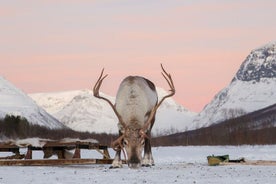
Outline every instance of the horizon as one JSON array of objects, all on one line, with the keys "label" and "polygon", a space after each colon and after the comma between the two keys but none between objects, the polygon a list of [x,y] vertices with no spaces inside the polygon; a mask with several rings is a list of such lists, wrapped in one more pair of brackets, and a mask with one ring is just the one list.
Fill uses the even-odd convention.
[{"label": "horizon", "polygon": [[176,93],[173,99],[189,110],[199,112],[211,101],[216,94],[230,83],[243,62],[252,50],[276,40],[276,22],[274,22],[276,2],[272,0],[256,1],[217,1],[213,0],[201,1],[164,1],[121,1],[99,0],[91,1],[81,0],[57,1],[47,0],[39,1],[29,0],[25,2],[14,0],[0,3],[0,26],[1,30],[0,59],[1,75],[26,93],[53,92],[87,89],[92,89],[103,67],[108,75],[104,82],[101,91],[108,95],[115,96],[120,83],[127,75],[138,75],[148,78],[157,86],[166,90],[170,88],[161,74],[160,62],[162,63],[167,72],[171,74],[176,88]]}]

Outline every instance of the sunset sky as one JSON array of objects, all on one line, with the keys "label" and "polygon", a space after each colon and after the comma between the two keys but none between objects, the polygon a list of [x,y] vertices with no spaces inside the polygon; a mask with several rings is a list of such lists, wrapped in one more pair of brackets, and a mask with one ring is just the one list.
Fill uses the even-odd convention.
[{"label": "sunset sky", "polygon": [[122,79],[129,75],[142,75],[152,81],[158,86],[168,90],[168,86],[161,74],[160,62],[172,75],[177,91],[174,99],[179,103],[190,110],[198,112],[223,88],[229,84],[242,63],[251,50],[272,41],[276,41],[276,0],[270,0],[215,0],[60,0],[1,0],[0,6],[0,75],[8,80],[27,93],[51,92],[80,89],[91,89],[103,67],[109,76],[105,81],[102,88],[103,92],[114,96]]}]

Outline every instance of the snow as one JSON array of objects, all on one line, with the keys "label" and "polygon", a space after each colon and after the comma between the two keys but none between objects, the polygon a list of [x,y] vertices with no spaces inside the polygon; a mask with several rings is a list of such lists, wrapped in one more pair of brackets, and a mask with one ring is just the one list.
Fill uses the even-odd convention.
[{"label": "snow", "polygon": [[0,119],[4,118],[7,114],[10,115],[25,117],[30,123],[48,127],[49,128],[64,128],[64,125],[61,123],[56,119],[50,115],[43,109],[38,106],[31,98],[4,78],[0,76]]},{"label": "snow", "polygon": [[[36,137],[32,137],[34,138],[18,139],[14,139],[2,138],[0,139],[1,143],[4,143],[10,145],[15,145],[21,147],[25,147],[31,145],[35,147],[42,147],[47,143],[52,141],[53,142],[58,140],[45,139],[43,139]],[[64,138],[60,140],[59,139],[58,142],[63,143],[77,142],[78,141],[94,143],[98,143],[98,141],[94,139],[82,139],[82,140],[75,138]]]},{"label": "snow", "polygon": [[[237,159],[241,157],[250,160],[276,160],[276,145],[267,145],[263,146],[199,146],[177,147],[157,147],[153,148],[153,154],[156,166],[137,169],[129,169],[126,164],[122,169],[109,169],[109,165],[79,165],[47,167],[39,166],[36,167],[32,166],[27,167],[19,166],[0,166],[0,184],[21,183],[34,183],[38,184],[53,183],[67,184],[68,183],[99,183],[103,184],[108,183],[126,183],[130,184],[141,183],[157,183],[161,184],[176,183],[215,183],[219,184],[236,183],[248,184],[261,183],[276,183],[276,166],[244,165],[212,166],[207,166],[207,156],[212,154],[217,155],[222,155],[229,154],[231,159]],[[91,152],[86,151],[85,154],[91,156]],[[111,155],[115,153],[110,149]],[[32,152],[37,155],[40,152]]]},{"label": "snow", "polygon": [[63,107],[67,105],[67,103],[71,101],[74,97],[78,95],[81,92],[78,90],[74,90],[70,91],[59,92],[45,93],[37,93],[29,95],[29,96],[37,102],[39,102],[38,104],[43,108],[47,110],[48,113],[52,114],[62,110]]},{"label": "snow", "polygon": [[42,147],[47,143],[45,142],[50,141],[46,139],[34,138],[25,138],[27,139],[23,139],[11,140],[9,141],[11,145],[16,145],[20,147],[23,146],[23,147],[26,146],[33,145],[31,146],[38,147]]}]

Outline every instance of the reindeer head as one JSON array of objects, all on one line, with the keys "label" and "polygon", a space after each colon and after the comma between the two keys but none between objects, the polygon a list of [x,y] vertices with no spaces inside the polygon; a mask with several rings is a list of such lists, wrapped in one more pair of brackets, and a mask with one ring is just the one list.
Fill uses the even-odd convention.
[{"label": "reindeer head", "polygon": [[[145,144],[146,139],[150,140],[150,139],[146,134],[143,128],[141,130],[137,127],[132,126],[130,127],[125,127],[121,129],[122,135],[116,140],[112,143],[112,146],[115,151],[123,150],[123,152],[125,156],[126,159],[127,157],[127,162],[130,168],[137,168],[141,166],[142,158],[142,154]],[[126,156],[125,154],[126,151]]]},{"label": "reindeer head", "polygon": [[140,134],[140,130],[128,128],[126,128],[124,134],[123,145],[126,151],[126,153],[128,157],[128,163],[129,167],[133,168],[140,167],[142,159],[142,152],[144,148],[145,142],[145,138],[144,136]]}]

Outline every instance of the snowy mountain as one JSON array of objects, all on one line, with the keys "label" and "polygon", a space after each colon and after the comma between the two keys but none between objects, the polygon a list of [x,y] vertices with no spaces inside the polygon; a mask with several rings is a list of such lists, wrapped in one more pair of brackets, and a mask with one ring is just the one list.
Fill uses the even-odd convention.
[{"label": "snowy mountain", "polygon": [[7,114],[10,115],[25,117],[30,123],[48,127],[49,128],[53,129],[58,128],[64,128],[65,126],[56,119],[50,115],[44,110],[37,105],[31,98],[4,78],[0,76],[0,118],[4,118]]},{"label": "snowy mountain", "polygon": [[[110,106],[104,101],[94,97],[91,90],[81,90],[77,91],[72,91],[53,93],[44,93],[30,94],[31,97],[42,107],[51,114],[62,122],[67,126],[75,130],[102,133],[102,132],[109,133],[117,133],[118,131],[117,124],[118,120]],[[161,134],[166,134],[184,131],[189,124],[191,124],[193,118],[196,114],[187,110],[177,103],[171,98],[165,100],[157,112],[155,124],[152,131],[154,135]],[[157,88],[160,97],[165,95],[167,93],[163,89]],[[115,98],[104,94],[101,94],[114,102]]]},{"label": "snowy mountain", "polygon": [[235,76],[229,85],[218,93],[210,103],[206,105],[202,112],[199,113],[195,118],[193,122],[193,129],[209,126],[209,125],[246,114],[266,107],[272,105],[276,103],[276,42],[274,42],[261,47],[254,50],[250,53],[242,64],[240,68]]}]

